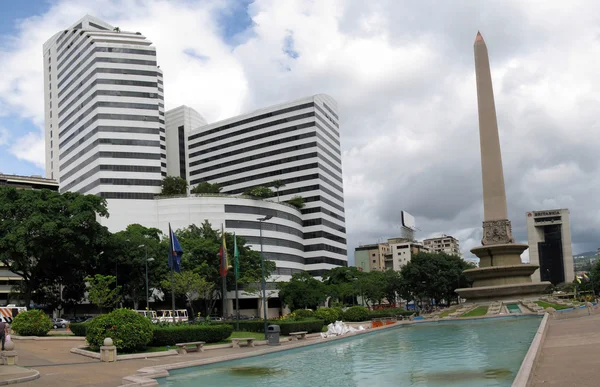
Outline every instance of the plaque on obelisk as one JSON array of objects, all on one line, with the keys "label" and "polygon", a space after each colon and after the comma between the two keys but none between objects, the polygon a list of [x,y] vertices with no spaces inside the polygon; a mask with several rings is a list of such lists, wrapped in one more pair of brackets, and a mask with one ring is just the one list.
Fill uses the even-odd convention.
[{"label": "plaque on obelisk", "polygon": [[499,136],[490,67],[487,47],[482,36],[478,31],[474,44],[476,78],[483,191],[484,216],[482,246],[471,250],[480,260],[479,268],[467,270],[463,274],[473,281],[473,288],[456,289],[461,297],[470,300],[486,300],[505,299],[524,295],[539,294],[551,284],[549,282],[532,283],[531,276],[540,266],[522,263],[520,255],[529,247],[525,244],[517,244],[514,240],[508,215]]}]

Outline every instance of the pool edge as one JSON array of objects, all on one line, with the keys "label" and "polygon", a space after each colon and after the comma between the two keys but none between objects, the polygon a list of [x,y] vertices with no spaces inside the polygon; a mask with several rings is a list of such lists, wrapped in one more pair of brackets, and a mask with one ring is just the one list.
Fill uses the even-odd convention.
[{"label": "pool edge", "polygon": [[525,387],[531,384],[534,368],[537,360],[541,352],[542,346],[546,336],[548,324],[549,314],[545,313],[527,353],[522,361],[521,366],[513,382],[512,387]]}]

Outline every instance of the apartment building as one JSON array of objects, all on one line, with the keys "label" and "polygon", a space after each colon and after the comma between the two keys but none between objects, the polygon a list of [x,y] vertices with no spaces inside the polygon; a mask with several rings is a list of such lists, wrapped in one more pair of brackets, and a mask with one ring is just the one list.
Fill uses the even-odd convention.
[{"label": "apartment building", "polygon": [[453,255],[462,256],[458,239],[448,235],[443,235],[439,237],[424,239],[422,244],[432,252],[440,252]]}]

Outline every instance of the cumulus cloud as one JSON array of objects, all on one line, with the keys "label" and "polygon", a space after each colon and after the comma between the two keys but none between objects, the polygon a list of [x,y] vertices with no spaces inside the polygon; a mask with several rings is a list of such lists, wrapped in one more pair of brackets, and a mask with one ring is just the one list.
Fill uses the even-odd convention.
[{"label": "cumulus cloud", "polygon": [[[155,43],[165,78],[165,101],[168,109],[186,103],[212,121],[261,107],[319,93],[328,93],[338,101],[341,121],[349,256],[359,242],[366,243],[399,234],[400,210],[406,210],[416,216],[420,239],[443,233],[459,237],[464,254],[480,243],[482,214],[480,160],[472,44],[476,31],[481,29],[490,51],[510,216],[517,241],[526,242],[525,213],[530,210],[569,207],[571,214],[574,251],[596,250],[600,213],[593,194],[600,191],[599,158],[595,155],[600,145],[598,113],[600,82],[596,66],[600,59],[600,44],[595,19],[600,7],[593,1],[557,2],[488,1],[455,3],[395,1],[366,2],[357,0],[307,1],[257,0],[247,5],[247,27],[228,33],[240,12],[239,1],[114,1],[78,2],[60,0],[45,14],[23,20],[0,52],[0,114],[14,114],[42,125],[41,45],[51,35],[89,13],[125,30],[140,31]],[[10,127],[13,136],[25,136],[37,150],[42,140],[38,133],[16,133]],[[43,153],[28,152],[19,156],[42,165]]]}]

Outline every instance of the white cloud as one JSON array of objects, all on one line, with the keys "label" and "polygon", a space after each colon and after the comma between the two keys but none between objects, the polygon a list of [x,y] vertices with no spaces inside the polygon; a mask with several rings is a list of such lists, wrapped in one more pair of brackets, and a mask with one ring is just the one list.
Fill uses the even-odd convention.
[{"label": "white cloud", "polygon": [[[482,214],[480,169],[472,44],[476,30],[481,29],[490,51],[510,214],[517,240],[526,240],[525,211],[550,207],[570,207],[575,251],[596,249],[595,230],[600,224],[594,192],[600,192],[598,149],[600,145],[598,114],[600,79],[595,65],[600,61],[600,47],[595,18],[600,6],[592,1],[530,3],[517,1],[466,2],[459,9],[452,2],[432,4],[386,0],[368,3],[356,0],[314,1],[256,0],[249,8],[254,26],[240,35],[247,40],[232,49],[221,37],[214,13],[228,9],[226,1],[115,1],[80,2],[61,0],[44,15],[22,21],[18,32],[0,52],[0,114],[14,114],[42,126],[41,44],[54,33],[89,13],[123,29],[141,31],[157,45],[159,63],[164,72],[167,109],[183,104],[194,107],[211,122],[253,109],[317,93],[331,94],[339,103],[341,122],[349,251],[358,243],[396,234],[401,209],[415,214],[421,237],[444,233],[459,236],[464,253],[480,243]],[[21,158],[43,165],[40,133],[16,133],[11,127],[11,136],[23,136],[30,146],[11,149]]]},{"label": "white cloud", "polygon": [[0,146],[2,146],[8,144],[9,138],[9,133],[7,129],[2,127],[0,127]]}]

